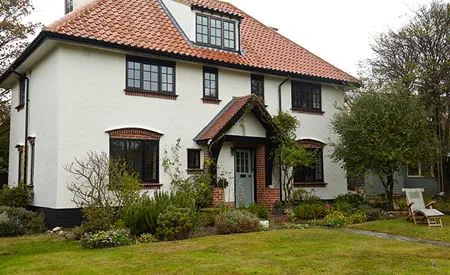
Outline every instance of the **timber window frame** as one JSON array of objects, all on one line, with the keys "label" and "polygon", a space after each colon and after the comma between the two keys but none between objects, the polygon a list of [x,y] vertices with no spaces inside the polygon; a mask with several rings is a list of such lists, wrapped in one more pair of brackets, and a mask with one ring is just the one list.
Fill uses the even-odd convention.
[{"label": "timber window frame", "polygon": [[150,59],[127,56],[126,61],[126,91],[165,95],[176,95],[176,63],[174,62]]},{"label": "timber window frame", "polygon": [[200,170],[201,168],[201,149],[187,149],[187,169],[190,170]]},{"label": "timber window frame", "polygon": [[216,101],[219,97],[219,73],[217,68],[207,67],[203,67],[203,98],[206,99],[216,99]]},{"label": "timber window frame", "polygon": [[111,158],[124,160],[131,171],[136,172],[139,178],[143,184],[152,184],[159,183],[159,168],[160,164],[159,159],[159,140],[141,139],[126,138],[110,137],[110,154]]},{"label": "timber window frame", "polygon": [[323,148],[305,148],[314,154],[316,159],[314,161],[310,166],[302,166],[295,168],[294,175],[294,180],[295,184],[299,184],[318,183],[324,183],[324,177],[323,154]]},{"label": "timber window frame", "polygon": [[195,43],[203,46],[231,51],[236,51],[237,39],[238,35],[237,34],[238,31],[237,26],[239,26],[238,22],[232,20],[228,20],[224,18],[202,13],[196,13],[195,18]]},{"label": "timber window frame", "polygon": [[305,111],[316,112],[322,112],[322,88],[321,84],[316,84],[298,81],[292,81],[291,89],[292,105],[293,110]]},{"label": "timber window frame", "polygon": [[256,95],[260,97],[264,100],[264,75],[258,75],[252,74],[251,77],[251,93]]}]

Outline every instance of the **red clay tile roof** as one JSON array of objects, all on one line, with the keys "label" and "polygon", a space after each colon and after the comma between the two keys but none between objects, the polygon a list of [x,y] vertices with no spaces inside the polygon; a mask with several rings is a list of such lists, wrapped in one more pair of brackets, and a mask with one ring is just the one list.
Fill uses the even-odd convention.
[{"label": "red clay tile roof", "polygon": [[160,0],[96,0],[85,7],[77,11],[72,12],[50,26],[46,30],[54,33],[90,39],[164,53],[208,61],[218,62],[258,69],[274,71],[289,74],[296,74],[311,77],[348,82],[358,82],[357,79],[328,63],[240,10],[231,4],[215,0],[176,0],[185,3],[240,16],[242,17],[241,26],[241,45],[242,53],[229,52],[201,47],[186,41],[162,6]]},{"label": "red clay tile roof", "polygon": [[250,95],[242,97],[234,97],[213,119],[194,139],[194,141],[203,141],[212,139],[217,136],[218,133],[227,126],[232,119],[243,109],[253,96],[254,95]]}]

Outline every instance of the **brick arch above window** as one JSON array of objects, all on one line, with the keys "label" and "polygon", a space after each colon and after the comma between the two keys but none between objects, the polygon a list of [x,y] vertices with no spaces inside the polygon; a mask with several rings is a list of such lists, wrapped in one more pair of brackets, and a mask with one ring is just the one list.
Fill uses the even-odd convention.
[{"label": "brick arch above window", "polygon": [[150,140],[160,140],[160,139],[163,135],[163,134],[153,131],[147,129],[139,128],[119,128],[121,129],[117,129],[106,131],[110,136],[110,137],[117,138],[135,139]]},{"label": "brick arch above window", "polygon": [[326,144],[320,141],[311,139],[302,139],[297,141],[298,143],[306,148],[323,148]]}]

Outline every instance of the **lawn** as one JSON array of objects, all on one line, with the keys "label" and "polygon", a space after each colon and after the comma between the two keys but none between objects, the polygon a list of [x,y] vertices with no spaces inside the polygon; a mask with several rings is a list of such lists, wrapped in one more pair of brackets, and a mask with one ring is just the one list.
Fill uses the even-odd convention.
[{"label": "lawn", "polygon": [[427,224],[422,224],[416,225],[412,222],[406,220],[405,218],[389,220],[382,220],[353,225],[349,227],[351,228],[381,232],[412,237],[421,239],[436,240],[441,241],[450,242],[450,216],[444,216],[443,219],[444,228],[429,228]]},{"label": "lawn", "polygon": [[78,242],[60,240],[47,235],[0,239],[0,274],[32,273],[37,274],[59,273],[70,274],[98,273],[102,274],[137,273],[250,273],[254,274],[281,273],[313,273],[388,274],[397,273],[448,274],[450,270],[450,250],[445,248],[380,239],[348,233],[338,229],[311,228],[304,230],[287,230],[225,236],[215,236],[176,242],[165,242],[102,250],[91,250],[81,249]]}]

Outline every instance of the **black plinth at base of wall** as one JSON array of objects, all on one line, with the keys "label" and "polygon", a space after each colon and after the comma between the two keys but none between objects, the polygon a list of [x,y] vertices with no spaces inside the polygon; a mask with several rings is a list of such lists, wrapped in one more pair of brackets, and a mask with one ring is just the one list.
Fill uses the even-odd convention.
[{"label": "black plinth at base of wall", "polygon": [[45,217],[45,221],[47,228],[51,229],[58,226],[63,227],[69,228],[80,225],[82,221],[81,211],[79,208],[67,209],[59,209],[47,208],[43,207],[31,206],[30,209],[34,211],[43,213]]}]

